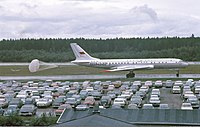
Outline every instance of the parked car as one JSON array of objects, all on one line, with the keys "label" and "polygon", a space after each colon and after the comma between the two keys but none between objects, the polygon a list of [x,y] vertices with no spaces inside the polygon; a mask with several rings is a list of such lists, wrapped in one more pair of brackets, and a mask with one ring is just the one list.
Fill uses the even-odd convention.
[{"label": "parked car", "polygon": [[181,93],[181,89],[180,86],[173,86],[172,93],[175,94],[180,94]]},{"label": "parked car", "polygon": [[182,94],[185,94],[186,91],[191,91],[191,90],[190,86],[184,86],[183,85]]},{"label": "parked car", "polygon": [[130,99],[133,94],[132,92],[127,91],[123,91],[121,95],[123,97],[127,99],[128,101]]},{"label": "parked car", "polygon": [[19,113],[19,115],[24,116],[31,116],[36,114],[37,107],[36,107],[33,105],[23,105],[20,110]]},{"label": "parked car", "polygon": [[153,105],[151,104],[144,104],[142,108],[143,109],[154,109]]},{"label": "parked car", "polygon": [[141,86],[139,91],[144,91],[146,93],[150,92],[149,91],[149,86],[142,85],[144,86]]},{"label": "parked car", "polygon": [[58,108],[61,104],[64,104],[66,100],[64,99],[66,98],[60,97],[59,97],[55,99],[54,100],[52,104],[53,109],[54,108]]},{"label": "parked car", "polygon": [[108,90],[107,95],[111,97],[111,99],[112,99],[116,98],[116,94],[115,91],[109,91]]},{"label": "parked car", "polygon": [[140,96],[142,99],[146,97],[146,93],[143,91],[137,91],[135,94],[135,96]]},{"label": "parked car", "polygon": [[0,116],[3,116],[5,110],[1,108],[0,109]]},{"label": "parked car", "polygon": [[93,96],[90,96],[86,97],[86,98],[84,102],[84,104],[88,105],[89,107],[93,107],[95,104],[95,100]]},{"label": "parked car", "polygon": [[136,104],[138,106],[136,107],[141,107],[142,105],[142,99],[139,97],[133,97],[135,98],[131,98],[130,104]]},{"label": "parked car", "polygon": [[169,109],[169,105],[167,104],[160,104],[159,109]]},{"label": "parked car", "polygon": [[82,98],[84,100],[88,95],[88,91],[85,90],[81,90],[79,94],[81,96],[81,100]]},{"label": "parked car", "polygon": [[195,96],[193,92],[191,91],[186,91],[183,95],[183,97],[185,100],[189,98],[190,97]]},{"label": "parked car", "polygon": [[197,97],[195,96],[191,96],[190,98],[189,96],[186,102],[191,103],[192,107],[195,108],[199,108],[199,101]]},{"label": "parked car", "polygon": [[184,110],[193,110],[191,103],[182,103],[181,109]]},{"label": "parked car", "polygon": [[158,88],[158,87],[162,87],[163,85],[161,80],[159,80],[155,82],[154,86]]},{"label": "parked car", "polygon": [[111,103],[111,97],[109,96],[102,96],[102,97],[100,101],[100,105],[104,106],[105,107],[110,107]]},{"label": "parked car", "polygon": [[36,105],[35,104],[36,102],[34,98],[26,98],[24,103],[25,105],[30,104]]},{"label": "parked car", "polygon": [[9,103],[9,105],[17,105],[18,108],[22,108],[20,107],[24,104],[23,103],[20,98],[13,98]]},{"label": "parked car", "polygon": [[194,89],[195,94],[199,94],[200,92],[200,84],[199,86],[195,86]]},{"label": "parked car", "polygon": [[114,88],[118,88],[121,87],[122,83],[121,81],[116,81],[114,83],[113,81],[113,85],[116,87]]},{"label": "parked car", "polygon": [[137,105],[138,104],[134,104],[132,103],[128,105],[127,109],[139,109]]},{"label": "parked car", "polygon": [[0,98],[0,108],[6,108],[8,105],[8,100],[7,102],[6,98]]},{"label": "parked car", "polygon": [[145,81],[145,84],[143,85],[147,86],[152,87],[153,84],[152,81]]},{"label": "parked car", "polygon": [[155,97],[151,97],[149,101],[149,103],[153,105],[154,106],[159,106],[160,105],[160,101],[159,98]]},{"label": "parked car", "polygon": [[158,89],[152,89],[151,95],[158,95],[156,96],[160,97],[160,90]]},{"label": "parked car", "polygon": [[42,99],[38,99],[37,103],[36,101],[36,106],[39,107],[49,107],[51,105],[51,101],[48,100],[50,99],[44,98],[40,98]]},{"label": "parked car", "polygon": [[72,109],[71,105],[69,104],[63,104],[59,106],[58,109],[55,110],[55,112],[56,116],[60,116],[65,109]]},{"label": "parked car", "polygon": [[9,116],[14,114],[17,115],[19,111],[19,109],[17,105],[9,105],[7,109],[4,113],[4,116]]},{"label": "parked car", "polygon": [[102,96],[101,92],[95,91],[95,90],[91,92],[91,95],[95,98],[93,99],[99,100]]},{"label": "parked car", "polygon": [[81,105],[77,105],[76,108],[77,111],[84,111],[90,108],[88,106],[87,104],[79,104]]},{"label": "parked car", "polygon": [[172,88],[173,84],[173,81],[171,80],[167,80],[165,84],[165,87],[168,88]]},{"label": "parked car", "polygon": [[121,98],[115,98],[113,104],[114,105],[118,104],[122,107],[123,107],[127,104],[126,103],[125,99]]},{"label": "parked car", "polygon": [[72,97],[68,98],[67,98],[65,103],[68,104],[69,104],[73,107],[76,107],[79,103],[76,98]]},{"label": "parked car", "polygon": [[183,81],[177,80],[179,81],[175,81],[174,86],[181,86],[179,87],[183,86]]}]

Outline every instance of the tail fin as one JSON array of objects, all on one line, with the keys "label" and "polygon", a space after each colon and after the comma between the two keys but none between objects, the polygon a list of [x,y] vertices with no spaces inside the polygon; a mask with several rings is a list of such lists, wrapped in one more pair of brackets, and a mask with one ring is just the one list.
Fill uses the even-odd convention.
[{"label": "tail fin", "polygon": [[76,58],[76,60],[94,60],[98,58],[91,57],[87,52],[86,52],[76,43],[71,43],[70,45]]}]

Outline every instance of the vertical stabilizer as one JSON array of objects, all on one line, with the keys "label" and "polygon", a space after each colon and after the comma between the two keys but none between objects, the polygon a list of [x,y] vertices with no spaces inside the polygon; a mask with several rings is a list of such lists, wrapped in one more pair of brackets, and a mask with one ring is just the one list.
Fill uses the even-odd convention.
[{"label": "vertical stabilizer", "polygon": [[94,60],[98,58],[91,57],[87,52],[86,52],[76,43],[71,43],[70,45],[76,58],[76,60]]}]

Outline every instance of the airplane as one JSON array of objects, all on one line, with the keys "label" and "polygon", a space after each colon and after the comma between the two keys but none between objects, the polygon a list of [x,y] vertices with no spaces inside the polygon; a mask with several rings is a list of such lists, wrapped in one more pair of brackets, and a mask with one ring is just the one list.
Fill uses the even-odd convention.
[{"label": "airplane", "polygon": [[131,78],[135,77],[135,75],[134,71],[138,70],[151,69],[172,69],[177,70],[176,76],[179,77],[179,69],[184,67],[188,66],[188,63],[183,61],[184,60],[173,58],[163,58],[145,59],[102,59],[96,58],[91,56],[85,51],[76,43],[71,43],[70,45],[74,54],[76,58],[74,61],[70,61],[73,63],[82,66],[93,67],[100,68],[104,68],[109,70],[104,70],[104,72],[108,72],[125,71],[129,71],[128,75],[127,73],[126,76],[127,78]]}]

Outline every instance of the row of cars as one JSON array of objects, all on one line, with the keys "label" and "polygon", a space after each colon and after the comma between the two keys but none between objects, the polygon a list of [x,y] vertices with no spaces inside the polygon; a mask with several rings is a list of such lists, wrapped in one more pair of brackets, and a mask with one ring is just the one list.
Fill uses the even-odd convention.
[{"label": "row of cars", "polygon": [[[95,106],[95,105],[99,105],[100,108],[124,108],[133,109],[154,107],[158,106],[162,108],[168,108],[167,104],[161,104],[160,97],[160,92],[159,88],[166,87],[172,87],[176,86],[174,82],[168,79],[166,82],[159,80],[155,82],[149,80],[144,82],[138,81],[132,81],[134,82],[127,81],[121,82],[123,81],[97,81],[93,82],[87,81],[82,82],[58,81],[47,80],[45,81],[34,82],[32,81],[24,82],[12,81],[8,81],[0,82],[0,106],[4,111],[4,115],[9,114],[8,112],[16,112],[20,115],[34,115],[38,108],[54,108],[57,115],[61,114],[63,110],[68,109],[74,108],[76,110],[86,110]],[[193,89],[195,85],[191,87]]]},{"label": "row of cars", "polygon": [[172,89],[172,93],[175,94],[180,94],[181,98],[182,98],[183,102],[181,106],[181,109],[186,110],[190,110],[194,109],[199,108],[200,92],[200,81],[195,82],[191,79],[190,79],[184,83],[181,81],[177,81],[175,82],[173,87]]}]

